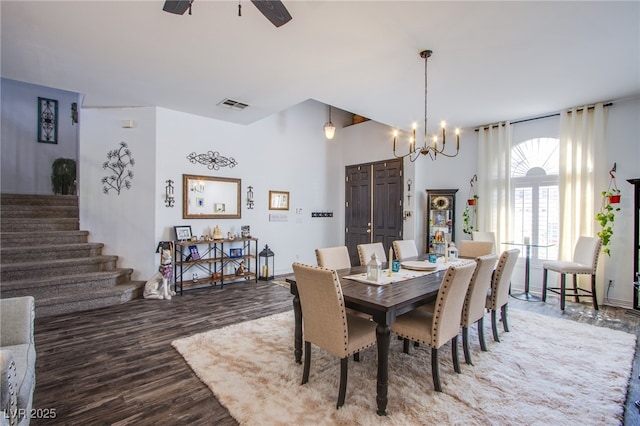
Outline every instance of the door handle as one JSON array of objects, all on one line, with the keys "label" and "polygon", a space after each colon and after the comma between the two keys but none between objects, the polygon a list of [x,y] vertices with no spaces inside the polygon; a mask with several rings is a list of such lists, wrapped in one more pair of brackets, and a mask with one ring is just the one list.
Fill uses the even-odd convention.
[{"label": "door handle", "polygon": [[367,231],[367,233],[371,233],[371,229],[367,229],[366,233]]}]

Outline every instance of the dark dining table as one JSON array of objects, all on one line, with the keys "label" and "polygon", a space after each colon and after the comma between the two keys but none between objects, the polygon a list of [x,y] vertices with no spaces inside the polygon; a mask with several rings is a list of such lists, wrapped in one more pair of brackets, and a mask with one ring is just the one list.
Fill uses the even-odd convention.
[{"label": "dark dining table", "polygon": [[[336,270],[341,283],[345,306],[354,310],[372,315],[373,320],[377,323],[376,334],[378,358],[377,375],[377,394],[376,398],[378,415],[386,415],[386,408],[388,400],[388,357],[391,331],[390,326],[398,316],[414,309],[435,299],[441,283],[445,270],[434,272],[418,277],[383,285],[373,285],[342,278],[346,276],[366,272],[366,266],[357,266],[349,269]],[[303,334],[302,327],[302,312],[295,277],[291,276],[285,280],[290,284],[290,291],[293,296],[293,306],[295,321],[294,344],[294,355],[296,363],[301,363]],[[420,257],[411,260],[424,259]]]}]

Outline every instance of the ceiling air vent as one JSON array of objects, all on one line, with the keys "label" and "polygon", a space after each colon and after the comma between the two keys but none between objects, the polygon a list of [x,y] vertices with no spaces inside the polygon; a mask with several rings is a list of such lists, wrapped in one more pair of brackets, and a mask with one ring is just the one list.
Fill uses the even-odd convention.
[{"label": "ceiling air vent", "polygon": [[232,109],[241,111],[242,110],[249,106],[249,105],[238,101],[227,98],[218,103],[219,106],[227,107]]}]

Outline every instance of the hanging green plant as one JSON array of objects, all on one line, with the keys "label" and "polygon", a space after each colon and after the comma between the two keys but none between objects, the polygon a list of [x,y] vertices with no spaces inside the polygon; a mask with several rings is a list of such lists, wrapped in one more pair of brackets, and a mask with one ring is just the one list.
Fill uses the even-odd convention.
[{"label": "hanging green plant", "polygon": [[76,176],[76,162],[74,159],[66,158],[57,158],[52,164],[51,184],[54,194],[71,195],[75,194]]},{"label": "hanging green plant", "polygon": [[602,202],[600,211],[595,216],[596,221],[600,224],[601,228],[597,235],[602,241],[603,252],[610,256],[611,255],[609,247],[613,233],[613,229],[616,212],[620,211],[620,209],[617,205],[620,201],[620,191],[617,186],[615,178],[616,164],[615,162],[612,170],[609,172],[610,176],[609,188],[606,191],[602,191]]},{"label": "hanging green plant", "polygon": [[477,230],[476,226],[477,208],[477,201],[479,198],[475,191],[474,185],[474,181],[477,181],[477,175],[474,175],[470,181],[470,188],[469,195],[467,200],[467,204],[463,213],[463,232],[467,234],[472,234],[473,231]]}]

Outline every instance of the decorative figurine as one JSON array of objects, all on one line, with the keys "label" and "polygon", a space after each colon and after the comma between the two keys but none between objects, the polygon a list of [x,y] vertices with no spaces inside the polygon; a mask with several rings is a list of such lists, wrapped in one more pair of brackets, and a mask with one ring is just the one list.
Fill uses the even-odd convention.
[{"label": "decorative figurine", "polygon": [[245,273],[245,266],[244,261],[241,261],[235,271],[235,275],[238,276],[243,276]]},{"label": "decorative figurine", "polygon": [[219,226],[216,225],[214,228],[213,235],[213,239],[215,240],[219,240],[223,239],[223,235],[219,227]]}]

